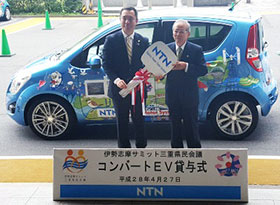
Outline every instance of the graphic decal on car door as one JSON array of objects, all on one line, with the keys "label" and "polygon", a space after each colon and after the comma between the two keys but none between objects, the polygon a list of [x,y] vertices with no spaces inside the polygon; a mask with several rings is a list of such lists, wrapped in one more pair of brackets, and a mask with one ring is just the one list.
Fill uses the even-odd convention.
[{"label": "graphic decal on car door", "polygon": [[226,60],[224,60],[222,56],[218,56],[216,60],[211,62],[207,62],[206,65],[208,69],[208,73],[204,76],[198,78],[198,86],[206,92],[207,92],[209,88],[218,87],[233,87],[237,89],[237,91],[239,86],[246,87],[247,87],[258,84],[260,79],[256,78],[255,78],[251,75],[250,74],[246,76],[240,76],[236,70],[238,69],[237,64],[230,58],[226,58]]}]

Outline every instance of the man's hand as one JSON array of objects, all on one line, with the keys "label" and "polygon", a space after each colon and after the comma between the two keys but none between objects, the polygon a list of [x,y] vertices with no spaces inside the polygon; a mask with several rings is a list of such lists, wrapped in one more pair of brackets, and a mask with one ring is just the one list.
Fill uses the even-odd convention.
[{"label": "man's hand", "polygon": [[159,81],[163,79],[164,77],[164,75],[159,75],[161,76],[154,76],[156,81]]},{"label": "man's hand", "polygon": [[157,82],[161,80],[165,77],[165,75],[161,75],[157,76],[153,74],[151,74],[155,79]]},{"label": "man's hand", "polygon": [[185,70],[187,65],[187,63],[182,61],[178,61],[174,64],[171,65],[173,66],[172,70]]},{"label": "man's hand", "polygon": [[120,88],[122,89],[127,88],[127,83],[126,85],[125,81],[120,79],[117,83],[116,85]]}]

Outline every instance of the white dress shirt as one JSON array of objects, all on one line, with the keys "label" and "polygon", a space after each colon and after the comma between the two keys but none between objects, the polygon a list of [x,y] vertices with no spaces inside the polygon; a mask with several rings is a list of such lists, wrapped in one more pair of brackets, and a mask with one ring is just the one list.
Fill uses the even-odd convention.
[{"label": "white dress shirt", "polygon": [[[131,46],[132,51],[133,49],[133,41],[135,32],[134,34],[134,32],[130,35],[128,35],[125,33],[124,32],[122,29],[122,33],[124,37],[125,40],[127,37],[130,37],[131,42],[132,40]],[[114,84],[116,84],[116,86],[121,79],[120,78],[116,78],[114,81]],[[126,41],[125,42],[126,44]]]}]

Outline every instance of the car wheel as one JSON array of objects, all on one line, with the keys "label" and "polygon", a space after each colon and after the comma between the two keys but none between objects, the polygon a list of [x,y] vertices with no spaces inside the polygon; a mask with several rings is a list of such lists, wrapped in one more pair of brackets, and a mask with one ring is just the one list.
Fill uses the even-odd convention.
[{"label": "car wheel", "polygon": [[256,107],[254,103],[249,100],[232,98],[227,98],[220,100],[216,101],[212,110],[211,115],[211,120],[214,126],[218,133],[227,138],[233,140],[239,140],[243,139],[253,132],[257,125],[258,121],[258,112]]},{"label": "car wheel", "polygon": [[4,20],[10,20],[11,19],[11,15],[10,10],[8,7],[5,9]]},{"label": "car wheel", "polygon": [[76,124],[75,115],[70,104],[64,100],[59,98],[53,97],[47,96],[49,97],[43,97],[34,101],[28,110],[27,117],[28,123],[33,132],[42,138],[47,139],[56,139],[64,137],[70,134],[73,129],[75,124]]}]

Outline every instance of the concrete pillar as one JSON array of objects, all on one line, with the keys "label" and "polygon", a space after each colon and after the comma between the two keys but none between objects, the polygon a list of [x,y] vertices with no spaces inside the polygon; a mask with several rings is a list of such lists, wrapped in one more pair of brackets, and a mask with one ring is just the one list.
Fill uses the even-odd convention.
[{"label": "concrete pillar", "polygon": [[86,9],[88,12],[89,8],[89,0],[83,0],[82,3],[82,4],[86,6]]},{"label": "concrete pillar", "polygon": [[194,0],[187,0],[187,7],[194,7]]},{"label": "concrete pillar", "polygon": [[123,8],[127,7],[128,5],[127,0],[123,0]]},{"label": "concrete pillar", "polygon": [[182,1],[183,0],[177,0],[177,5],[178,7],[182,7],[183,6]]},{"label": "concrete pillar", "polygon": [[105,8],[103,1],[104,0],[100,0],[102,9]]},{"label": "concrete pillar", "polygon": [[151,9],[152,9],[152,0],[148,0],[148,8]]},{"label": "concrete pillar", "polygon": [[137,6],[135,7],[141,8],[139,7],[143,7],[142,0],[137,0]]},{"label": "concrete pillar", "polygon": [[173,6],[174,8],[178,7],[182,7],[183,6],[182,1],[183,0],[173,0]]},{"label": "concrete pillar", "polygon": [[173,0],[173,7],[176,8],[177,6],[177,0]]},{"label": "concrete pillar", "polygon": [[92,7],[94,7],[93,0],[83,0],[82,3],[84,7],[85,5],[86,11],[83,11],[83,13],[93,14],[92,13],[94,12],[94,8]]}]

